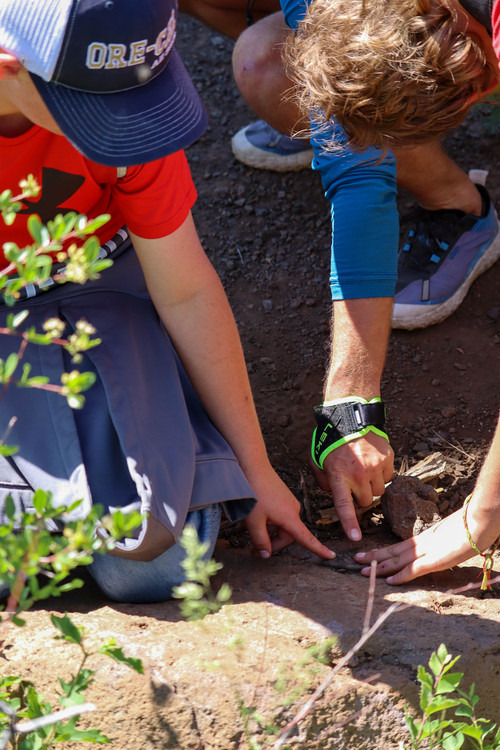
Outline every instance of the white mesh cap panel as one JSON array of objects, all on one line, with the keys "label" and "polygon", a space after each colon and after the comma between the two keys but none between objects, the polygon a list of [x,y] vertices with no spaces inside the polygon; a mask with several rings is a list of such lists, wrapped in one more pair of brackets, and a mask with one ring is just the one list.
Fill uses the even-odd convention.
[{"label": "white mesh cap panel", "polygon": [[51,80],[60,52],[70,11],[74,0],[0,0],[0,47],[16,56],[29,71],[47,81]]}]

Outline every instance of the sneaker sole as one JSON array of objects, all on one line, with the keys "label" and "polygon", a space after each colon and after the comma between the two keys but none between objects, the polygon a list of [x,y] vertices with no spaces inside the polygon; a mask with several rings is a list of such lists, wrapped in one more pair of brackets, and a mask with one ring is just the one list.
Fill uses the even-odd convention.
[{"label": "sneaker sole", "polygon": [[269,151],[255,147],[249,142],[243,133],[240,131],[233,136],[231,142],[232,150],[236,159],[246,165],[254,168],[279,172],[295,171],[299,171],[307,168],[311,168],[311,164],[314,153],[312,149],[308,149],[300,152],[286,155],[275,154]]},{"label": "sneaker sole", "polygon": [[442,322],[454,312],[459,307],[476,278],[493,266],[500,257],[500,228],[495,238],[478,263],[459,289],[447,300],[435,305],[425,305],[395,304],[392,313],[392,328],[410,330],[425,327]]}]

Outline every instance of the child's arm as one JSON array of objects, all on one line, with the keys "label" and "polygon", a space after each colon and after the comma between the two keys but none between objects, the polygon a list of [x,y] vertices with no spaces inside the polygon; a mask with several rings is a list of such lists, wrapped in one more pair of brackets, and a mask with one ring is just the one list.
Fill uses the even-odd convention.
[{"label": "child's arm", "polygon": [[[298,501],[279,478],[270,465],[256,414],[238,332],[227,298],[217,275],[201,246],[191,215],[180,228],[166,237],[150,240],[131,235],[152,299],[188,374],[212,421],[229,443],[258,499],[258,504],[246,521],[255,549],[264,557],[295,540],[321,557],[330,558],[333,554],[313,536],[300,520]],[[267,524],[278,528],[271,538]]]}]

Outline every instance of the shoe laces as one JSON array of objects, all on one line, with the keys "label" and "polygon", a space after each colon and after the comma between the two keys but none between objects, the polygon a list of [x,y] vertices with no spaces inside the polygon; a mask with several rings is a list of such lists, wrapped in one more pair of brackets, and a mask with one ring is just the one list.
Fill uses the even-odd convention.
[{"label": "shoe laces", "polygon": [[419,270],[425,269],[429,264],[440,263],[455,245],[460,236],[473,227],[479,218],[465,214],[462,210],[447,210],[431,211],[417,207],[408,217],[400,249],[398,261],[400,268],[413,268]]},{"label": "shoe laces", "polygon": [[[431,264],[439,263],[450,251],[462,235],[473,227],[479,218],[457,209],[444,209],[432,211],[418,206],[407,217],[402,223],[405,228],[403,232],[398,261],[399,268],[412,268],[418,270],[423,270]],[[478,185],[477,187],[481,195],[483,204],[482,216],[486,216],[489,210],[489,196],[484,187]]]}]

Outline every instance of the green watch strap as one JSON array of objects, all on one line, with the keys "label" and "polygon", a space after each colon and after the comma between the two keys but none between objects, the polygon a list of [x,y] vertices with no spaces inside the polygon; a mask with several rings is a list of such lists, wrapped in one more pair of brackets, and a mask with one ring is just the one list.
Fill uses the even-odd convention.
[{"label": "green watch strap", "polygon": [[337,448],[351,441],[362,437],[371,431],[389,441],[388,436],[384,429],[385,419],[385,406],[379,397],[375,398],[368,401],[362,397],[352,396],[323,404],[315,408],[314,413],[317,425],[313,433],[311,449],[312,457],[316,465],[321,469],[327,455]]}]

